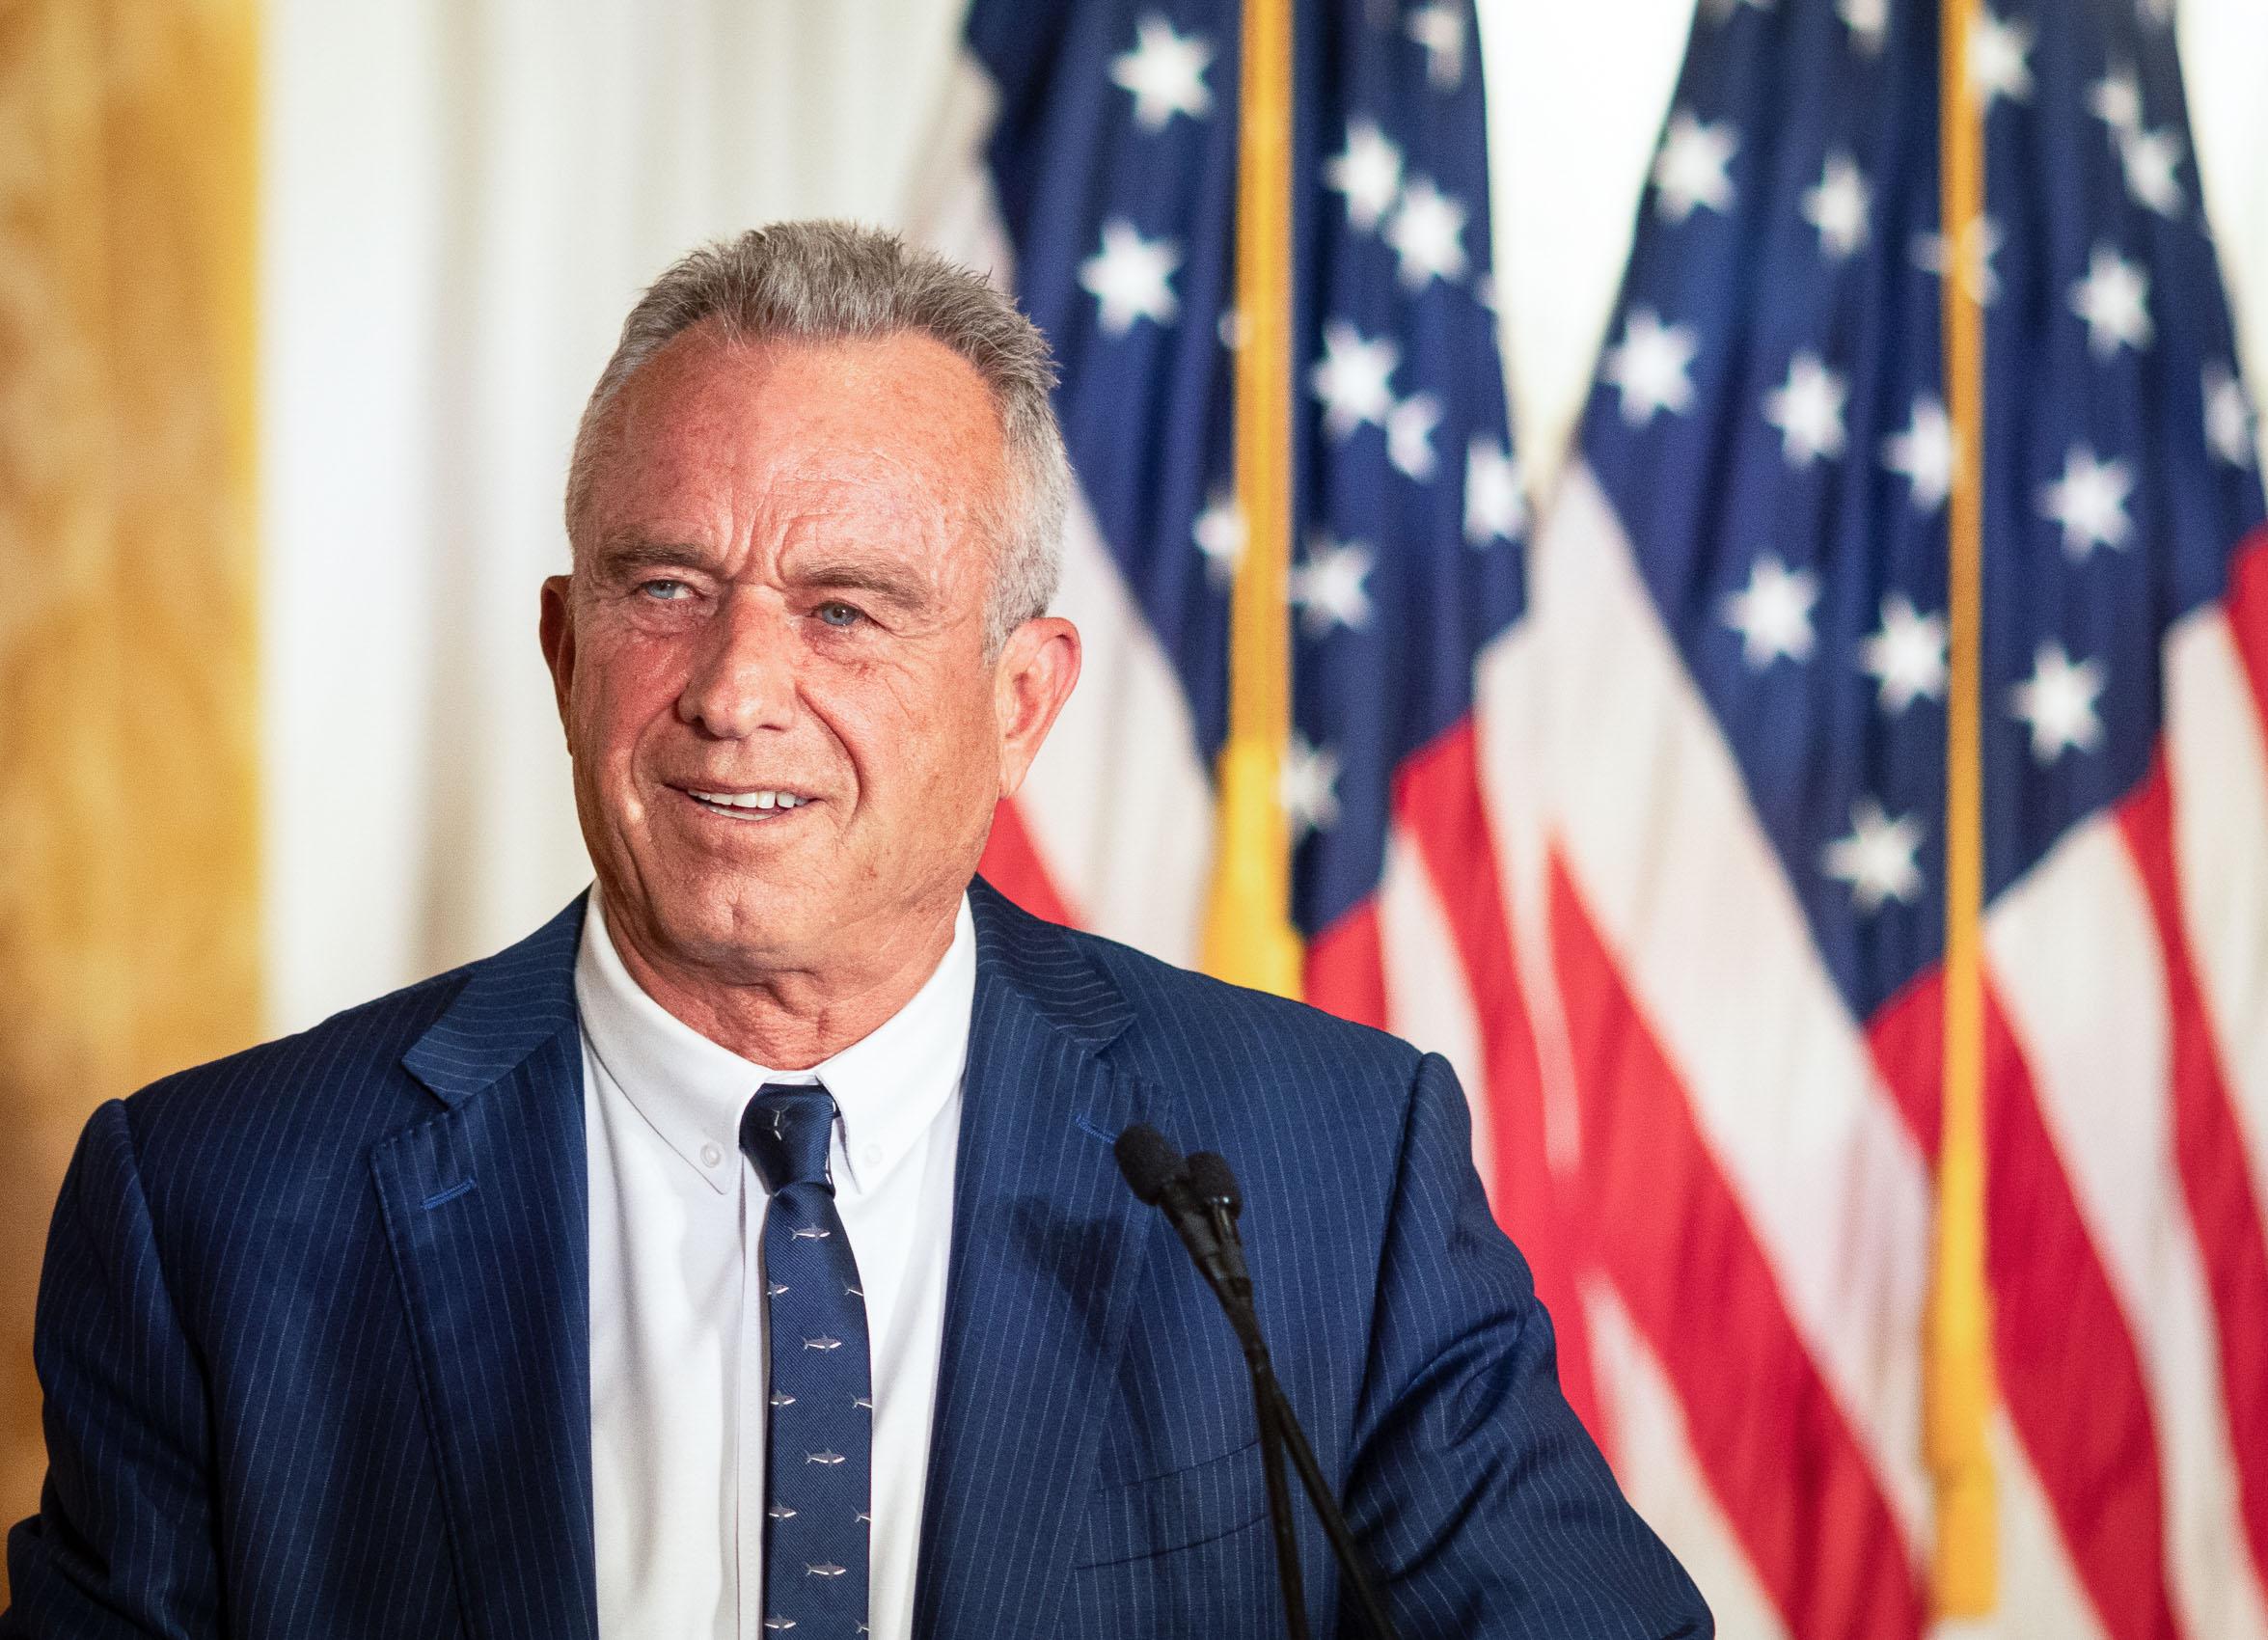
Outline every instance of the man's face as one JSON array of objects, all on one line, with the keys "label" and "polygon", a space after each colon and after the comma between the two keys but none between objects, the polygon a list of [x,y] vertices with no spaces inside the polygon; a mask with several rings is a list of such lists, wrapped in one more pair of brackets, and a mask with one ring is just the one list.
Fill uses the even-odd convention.
[{"label": "man's face", "polygon": [[1027,622],[996,659],[983,652],[993,550],[985,525],[1002,472],[1002,442],[990,392],[968,363],[929,338],[731,346],[697,326],[642,367],[611,406],[578,535],[577,572],[545,585],[542,631],[574,764],[578,810],[615,929],[648,964],[734,984],[850,968],[912,942],[936,943],[975,866],[997,799],[1015,789],[1077,673],[1077,635],[1060,619]]}]

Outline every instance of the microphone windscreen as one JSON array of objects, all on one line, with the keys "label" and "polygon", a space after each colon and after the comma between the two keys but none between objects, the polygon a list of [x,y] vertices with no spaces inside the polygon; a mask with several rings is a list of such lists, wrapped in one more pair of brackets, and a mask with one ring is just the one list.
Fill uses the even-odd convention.
[{"label": "microphone windscreen", "polygon": [[1225,1159],[1215,1153],[1201,1151],[1189,1154],[1187,1162],[1191,1189],[1201,1200],[1223,1205],[1232,1217],[1241,1214],[1242,1206],[1241,1192],[1233,1172]]},{"label": "microphone windscreen", "polygon": [[1147,1205],[1157,1205],[1167,1186],[1182,1169],[1184,1162],[1176,1149],[1154,1126],[1136,1123],[1126,1128],[1114,1141],[1113,1152],[1121,1171],[1134,1194]]}]

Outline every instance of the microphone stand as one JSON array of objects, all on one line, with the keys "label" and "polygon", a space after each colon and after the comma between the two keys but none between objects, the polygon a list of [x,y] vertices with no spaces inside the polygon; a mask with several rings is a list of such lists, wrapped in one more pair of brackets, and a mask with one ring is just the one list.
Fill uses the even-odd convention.
[{"label": "microphone stand", "polygon": [[1399,1640],[1372,1575],[1273,1369],[1259,1325],[1236,1220],[1242,1195],[1224,1159],[1201,1151],[1185,1162],[1155,1129],[1138,1124],[1121,1134],[1114,1148],[1130,1186],[1144,1202],[1161,1207],[1223,1309],[1242,1345],[1251,1381],[1289,1640],[1308,1640],[1303,1586],[1282,1460],[1288,1453],[1371,1632],[1380,1640]]},{"label": "microphone stand", "polygon": [[[1280,1468],[1281,1456],[1288,1452],[1370,1630],[1380,1640],[1398,1640],[1367,1566],[1278,1379],[1259,1330],[1236,1220],[1242,1198],[1225,1160],[1202,1151],[1189,1159],[1190,1184],[1203,1201],[1209,1224],[1232,1276],[1215,1290],[1242,1338],[1248,1336],[1245,1353],[1252,1383],[1270,1483],[1271,1513],[1275,1515],[1279,1566],[1290,1568],[1285,1580],[1288,1600],[1295,1599],[1299,1583],[1296,1542],[1292,1535],[1287,1498],[1278,1511],[1277,1495],[1285,1490]],[[1306,1633],[1302,1604],[1297,1624],[1287,1621],[1287,1630],[1298,1640]]]},{"label": "microphone stand", "polygon": [[1281,1391],[1271,1397],[1264,1390],[1263,1380],[1273,1386],[1271,1369],[1264,1362],[1251,1367],[1256,1417],[1258,1423],[1281,1596],[1284,1607],[1287,1640],[1309,1640],[1302,1574],[1288,1486],[1283,1471],[1284,1441],[1277,1406]]},{"label": "microphone stand", "polygon": [[1380,1640],[1399,1640],[1374,1581],[1298,1422],[1271,1368],[1264,1367],[1255,1376],[1255,1397],[1265,1395],[1271,1400],[1278,1439],[1291,1458],[1370,1630]]},{"label": "microphone stand", "polygon": [[1271,1360],[1258,1326],[1251,1286],[1235,1225],[1233,1196],[1224,1200],[1208,1192],[1204,1202],[1204,1225],[1211,1230],[1214,1257],[1198,1256],[1198,1262],[1240,1340],[1250,1377],[1288,1640],[1309,1640],[1302,1574],[1289,1489],[1283,1470],[1287,1422],[1292,1422],[1287,1399],[1273,1374]]}]

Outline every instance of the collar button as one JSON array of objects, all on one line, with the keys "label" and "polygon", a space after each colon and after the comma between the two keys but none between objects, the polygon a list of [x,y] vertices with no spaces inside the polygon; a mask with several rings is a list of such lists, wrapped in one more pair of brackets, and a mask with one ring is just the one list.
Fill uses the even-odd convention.
[{"label": "collar button", "polygon": [[723,1160],[724,1154],[721,1148],[714,1142],[704,1142],[699,1153],[703,1164],[711,1168],[719,1166]]}]

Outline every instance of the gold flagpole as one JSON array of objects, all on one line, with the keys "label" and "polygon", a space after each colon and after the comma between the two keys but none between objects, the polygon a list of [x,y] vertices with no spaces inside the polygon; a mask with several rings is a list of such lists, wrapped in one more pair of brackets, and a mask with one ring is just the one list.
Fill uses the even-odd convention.
[{"label": "gold flagpole", "polygon": [[1926,1326],[1925,1440],[1937,1501],[1930,1595],[1939,1617],[1989,1614],[1997,1599],[1997,1512],[1987,1432],[1994,1399],[1989,1296],[1985,1273],[1983,1085],[1981,661],[1983,415],[1982,314],[1976,252],[1983,215],[1982,106],[1970,95],[1966,56],[1976,0],[1941,0],[1941,224],[1946,251],[1941,284],[1947,398],[1956,453],[1949,506],[1949,656],[1942,1124],[1932,1279]]},{"label": "gold flagpole", "polygon": [[1292,0],[1244,0],[1234,282],[1241,333],[1234,365],[1235,489],[1245,533],[1231,598],[1229,732],[1218,764],[1219,818],[1204,936],[1204,967],[1218,977],[1291,997],[1299,992],[1301,946],[1290,918],[1289,830],[1279,794],[1291,723],[1290,638],[1287,595],[1292,524]]}]

